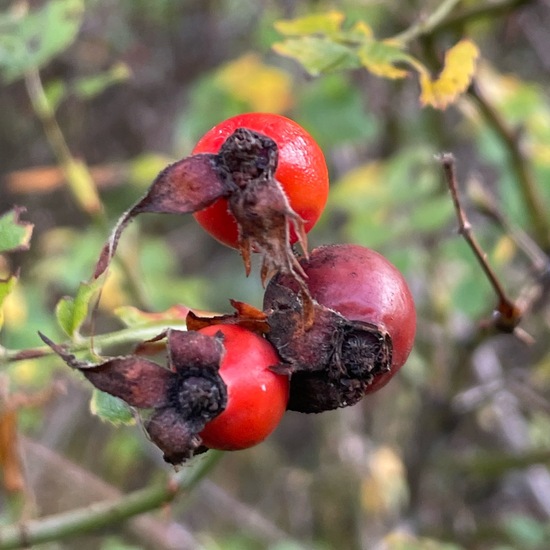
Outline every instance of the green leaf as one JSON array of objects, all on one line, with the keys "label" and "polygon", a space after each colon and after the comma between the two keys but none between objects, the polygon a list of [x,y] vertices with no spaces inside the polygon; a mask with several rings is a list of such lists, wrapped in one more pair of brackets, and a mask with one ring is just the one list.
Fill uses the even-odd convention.
[{"label": "green leaf", "polygon": [[323,34],[328,35],[336,33],[340,30],[345,17],[343,13],[336,11],[332,11],[325,13],[308,15],[303,17],[289,20],[281,20],[274,23],[275,29],[281,34],[288,36],[301,36],[315,34]]},{"label": "green leaf", "polygon": [[135,423],[135,419],[129,406],[122,400],[107,393],[94,389],[90,403],[90,411],[102,419],[118,426],[123,425],[131,425]]},{"label": "green leaf", "polygon": [[300,63],[313,77],[331,71],[347,69],[352,69],[360,67],[360,62],[355,52],[346,46],[332,41],[331,39],[309,36],[300,38],[290,39],[273,45],[274,51],[281,55],[294,59]]},{"label": "green leaf", "polygon": [[87,317],[91,300],[102,285],[103,278],[99,278],[91,283],[85,282],[81,283],[75,297],[64,297],[57,303],[56,310],[56,317],[59,325],[68,336],[73,337],[78,331]]},{"label": "green leaf", "polygon": [[74,40],[80,27],[84,10],[84,0],[50,0],[41,8],[18,18],[14,17],[5,23],[3,31],[0,35],[0,69],[5,80],[9,82],[21,77],[26,71],[44,66],[52,59],[67,48]]},{"label": "green leaf", "polygon": [[408,74],[406,70],[396,67],[394,63],[401,62],[411,63],[411,57],[398,46],[387,42],[373,40],[365,43],[358,49],[357,53],[362,65],[375,75],[391,79],[405,78]]},{"label": "green leaf", "polygon": [[12,251],[28,250],[34,225],[27,222],[22,222],[19,218],[21,213],[26,210],[22,207],[16,207],[1,216],[0,217],[0,253]]}]

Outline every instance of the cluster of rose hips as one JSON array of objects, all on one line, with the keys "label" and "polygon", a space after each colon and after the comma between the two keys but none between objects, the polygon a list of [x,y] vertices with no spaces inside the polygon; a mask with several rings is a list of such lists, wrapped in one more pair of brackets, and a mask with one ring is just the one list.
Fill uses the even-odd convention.
[{"label": "cluster of rose hips", "polygon": [[[261,278],[266,287],[262,311],[234,301],[235,314],[206,318],[188,314],[188,331],[168,330],[154,340],[165,342],[168,359],[165,367],[139,354],[110,358],[97,365],[78,361],[66,348],[43,338],[70,366],[81,371],[94,386],[124,400],[130,406],[150,410],[144,426],[152,441],[163,451],[165,460],[175,465],[209,448],[232,450],[248,448],[264,440],[278,424],[286,410],[315,413],[355,404],[364,396],[383,387],[405,362],[413,345],[416,321],[414,303],[408,287],[400,272],[381,255],[365,247],[347,244],[323,246],[308,252],[306,233],[313,227],[323,211],[328,195],[328,174],[323,154],[313,138],[296,123],[280,115],[252,113],[229,118],[209,131],[198,143],[192,155],[165,168],[156,179],[145,196],[121,217],[98,260],[94,277],[102,275],[108,267],[125,226],[137,215],[144,212],[192,213],[199,223],[219,241],[239,250],[249,275],[251,252],[262,255]],[[298,256],[292,246],[299,243],[302,254]]]}]

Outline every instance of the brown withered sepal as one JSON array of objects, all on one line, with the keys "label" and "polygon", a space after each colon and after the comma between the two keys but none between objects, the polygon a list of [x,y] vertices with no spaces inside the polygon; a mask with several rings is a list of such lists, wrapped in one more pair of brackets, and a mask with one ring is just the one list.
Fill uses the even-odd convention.
[{"label": "brown withered sepal", "polygon": [[264,309],[269,327],[266,337],[277,350],[283,362],[275,371],[291,375],[288,409],[308,413],[315,413],[353,405],[361,399],[376,375],[389,371],[392,361],[392,340],[387,332],[370,323],[348,320],[337,312],[319,304],[308,295],[304,294],[298,286],[294,289],[278,284],[276,276],[268,285],[264,298]]},{"label": "brown withered sepal", "polygon": [[101,252],[94,273],[96,279],[106,271],[116,251],[121,234],[130,221],[138,215],[145,212],[183,214],[196,212],[209,206],[220,198],[227,198],[229,207],[236,220],[239,231],[239,250],[243,258],[247,275],[250,271],[250,256],[253,251],[263,255],[261,274],[263,283],[274,272],[283,272],[301,279],[305,278],[302,268],[294,255],[289,242],[290,224],[294,227],[303,251],[307,256],[307,242],[303,221],[291,208],[284,190],[274,176],[278,161],[278,149],[276,143],[269,137],[245,128],[239,128],[226,140],[218,154],[199,154],[190,156],[170,165],[159,174],[143,198],[121,216]]},{"label": "brown withered sepal", "polygon": [[194,455],[205,450],[201,445],[200,433],[208,422],[223,412],[227,404],[227,387],[218,373],[224,352],[222,335],[212,337],[192,331],[169,330],[166,334],[166,346],[168,354],[167,368],[138,355],[133,355],[110,358],[98,365],[76,359],[65,347],[54,343],[44,335],[40,334],[41,339],[72,368],[77,370],[98,389],[121,399],[129,405],[141,409],[152,409],[152,413],[145,423],[145,429],[151,439],[163,453],[166,461],[174,465],[180,464]]}]

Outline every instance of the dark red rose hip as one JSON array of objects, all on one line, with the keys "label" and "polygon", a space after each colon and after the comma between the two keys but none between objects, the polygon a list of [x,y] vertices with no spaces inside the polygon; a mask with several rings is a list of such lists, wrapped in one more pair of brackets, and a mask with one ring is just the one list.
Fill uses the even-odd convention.
[{"label": "dark red rose hip", "polygon": [[273,277],[265,291],[264,308],[270,329],[267,337],[278,350],[285,364],[278,370],[292,373],[288,409],[304,412],[319,412],[354,404],[365,395],[383,387],[404,364],[413,346],[416,326],[416,314],[412,296],[404,277],[389,261],[373,250],[357,245],[331,245],[314,249],[309,258],[300,261],[306,276],[310,297],[305,295],[295,280],[283,274]]}]

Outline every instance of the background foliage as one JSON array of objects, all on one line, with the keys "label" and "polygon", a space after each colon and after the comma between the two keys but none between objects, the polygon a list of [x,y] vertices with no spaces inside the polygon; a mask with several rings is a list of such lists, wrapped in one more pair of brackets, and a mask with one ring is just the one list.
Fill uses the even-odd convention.
[{"label": "background foliage", "polygon": [[[414,292],[419,315],[417,344],[404,370],[388,387],[352,408],[312,416],[289,413],[273,436],[257,448],[223,456],[218,466],[189,494],[182,494],[166,510],[76,535],[65,541],[57,524],[47,548],[97,548],[104,550],[144,548],[269,549],[334,548],[547,548],[550,544],[550,369],[548,287],[550,240],[550,104],[547,92],[550,78],[550,12],[547,1],[316,1],[186,0],[180,1],[49,0],[0,3],[0,162],[2,182],[0,189],[0,301],[3,319],[0,376],[0,523],[7,525],[78,509],[96,501],[125,502],[143,487],[151,509],[170,499],[163,482],[170,473],[138,424],[116,401],[95,393],[56,359],[40,355],[38,330],[87,354],[91,332],[100,351],[119,353],[168,324],[182,324],[179,305],[228,312],[228,297],[261,306],[262,290],[257,276],[244,279],[239,255],[210,239],[190,218],[144,215],[127,230],[104,288],[94,326],[90,326],[88,307],[96,289],[86,284],[110,227],[169,161],[188,155],[197,139],[214,124],[233,114],[253,110],[285,113],[311,132],[326,152],[332,186],[328,209],[310,237],[311,245],[352,241],[376,248],[402,269]],[[531,304],[520,326],[535,342],[486,329],[498,300],[467,245],[456,233],[457,222],[435,153],[450,151],[456,156],[464,206],[490,262],[510,297]],[[175,478],[181,488],[203,476],[200,458]]]}]

